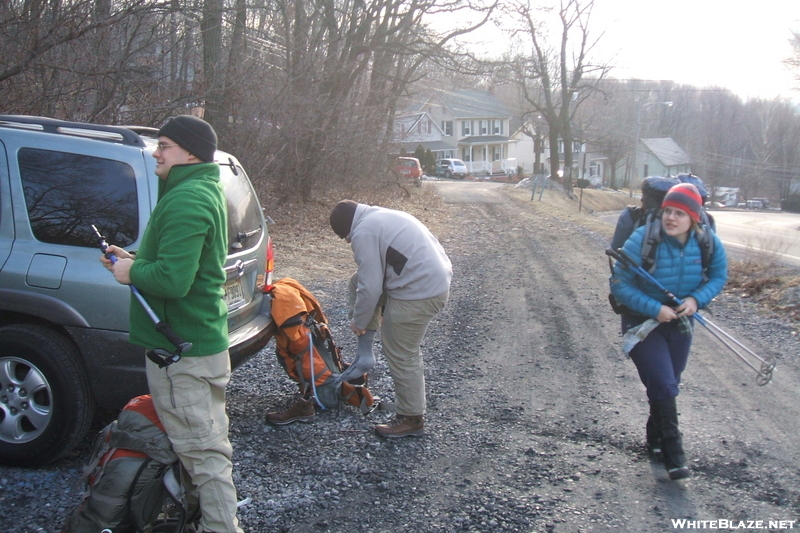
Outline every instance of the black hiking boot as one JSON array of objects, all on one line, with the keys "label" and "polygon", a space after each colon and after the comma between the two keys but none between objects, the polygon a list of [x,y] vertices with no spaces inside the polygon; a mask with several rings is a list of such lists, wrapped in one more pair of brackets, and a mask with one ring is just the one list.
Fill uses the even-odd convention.
[{"label": "black hiking boot", "polygon": [[664,459],[662,448],[662,440],[660,427],[660,423],[657,405],[653,402],[650,402],[650,413],[646,425],[646,443],[649,454],[657,461],[663,463]]},{"label": "black hiking boot", "polygon": [[675,480],[687,478],[691,475],[686,462],[682,441],[682,436],[679,428],[676,398],[672,398],[667,400],[659,400],[655,402],[659,413],[660,426],[662,438],[662,448],[664,459],[664,463],[670,479]]}]

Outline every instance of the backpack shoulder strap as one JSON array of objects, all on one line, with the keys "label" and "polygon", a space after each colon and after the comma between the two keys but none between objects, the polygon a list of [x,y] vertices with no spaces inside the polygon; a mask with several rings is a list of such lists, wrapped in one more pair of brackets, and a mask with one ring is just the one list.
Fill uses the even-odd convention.
[{"label": "backpack shoulder strap", "polygon": [[712,214],[703,209],[701,212],[701,223],[711,228],[716,233],[716,225],[715,220]]},{"label": "backpack shoulder strap", "polygon": [[[647,216],[646,228],[643,240],[641,254],[643,268],[652,274],[655,270],[656,256],[657,247],[661,240],[661,218],[658,213],[654,213]],[[708,281],[707,270],[714,252],[714,244],[713,231],[710,224],[706,223],[707,218],[701,218],[700,228],[695,233],[701,252],[702,274],[704,283]]]},{"label": "backpack shoulder strap", "polygon": [[635,229],[641,225],[640,219],[642,218],[643,210],[641,206],[629,206],[628,208],[631,219],[633,223],[633,228]]},{"label": "backpack shoulder strap", "polygon": [[643,238],[641,251],[642,267],[647,271],[652,274],[655,269],[657,247],[661,240],[661,219],[660,212],[649,213],[646,217],[645,226],[645,233]]},{"label": "backpack shoulder strap", "polygon": [[697,232],[696,230],[696,238],[700,248],[701,254],[702,272],[703,282],[707,282],[709,279],[707,273],[714,250],[715,245],[713,235],[713,231],[710,225],[703,224]]}]

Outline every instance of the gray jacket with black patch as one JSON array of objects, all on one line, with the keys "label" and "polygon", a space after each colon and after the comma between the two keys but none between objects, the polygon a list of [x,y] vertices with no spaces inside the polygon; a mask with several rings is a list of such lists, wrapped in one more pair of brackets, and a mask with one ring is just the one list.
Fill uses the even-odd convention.
[{"label": "gray jacket with black patch", "polygon": [[351,245],[358,268],[358,281],[353,320],[356,327],[365,328],[373,314],[382,293],[399,300],[421,300],[440,295],[448,290],[452,276],[452,265],[439,241],[419,220],[405,212],[363,204],[359,204],[355,212],[350,234]]}]

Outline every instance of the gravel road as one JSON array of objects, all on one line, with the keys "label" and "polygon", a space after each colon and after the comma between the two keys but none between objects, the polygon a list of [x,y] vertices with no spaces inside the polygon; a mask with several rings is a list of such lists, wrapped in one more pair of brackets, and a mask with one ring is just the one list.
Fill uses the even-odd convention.
[{"label": "gravel road", "polygon": [[[277,364],[272,345],[235,373],[229,388],[235,480],[242,500],[240,519],[247,532],[366,532],[669,532],[684,528],[707,529],[757,531],[800,529],[800,449],[797,444],[800,425],[800,343],[792,325],[761,314],[747,302],[723,294],[705,315],[761,354],[774,356],[779,364],[771,385],[757,387],[754,372],[699,328],[679,400],[685,444],[693,475],[688,481],[670,482],[662,466],[650,461],[643,447],[647,401],[633,365],[621,351],[617,318],[606,303],[608,267],[603,253],[609,234],[551,214],[508,185],[472,182],[441,182],[435,186],[446,202],[436,219],[455,270],[450,303],[431,325],[424,346],[428,399],[425,438],[383,441],[370,428],[392,416],[382,411],[365,418],[349,407],[319,413],[316,422],[276,428],[264,425],[263,412],[288,400],[295,388]],[[0,467],[0,532],[56,532],[80,494],[77,481],[88,454],[88,441],[75,456],[37,471]],[[354,266],[347,246],[331,240],[332,249],[314,251],[319,268],[286,270],[313,291],[323,305],[346,359],[356,352],[354,339],[346,330],[345,283]],[[377,396],[391,401],[393,385],[381,355],[369,386]]]}]

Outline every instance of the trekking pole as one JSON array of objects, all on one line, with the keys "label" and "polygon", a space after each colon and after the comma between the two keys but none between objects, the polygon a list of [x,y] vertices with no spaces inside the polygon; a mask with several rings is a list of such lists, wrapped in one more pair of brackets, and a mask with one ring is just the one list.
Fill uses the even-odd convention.
[{"label": "trekking pole", "polygon": [[[698,312],[692,315],[717,339],[733,352],[757,374],[756,382],[760,386],[768,384],[772,378],[772,373],[776,365],[775,359],[770,356],[766,359],[762,358],[743,344]],[[630,270],[659,289],[675,304],[682,305],[682,301],[668,290],[646,270],[635,263],[629,255],[622,249],[615,251],[609,248],[604,253],[620,262],[623,267]],[[728,341],[733,343],[744,350],[761,363],[760,368],[756,368],[753,364]]]},{"label": "trekking pole", "polygon": [[[171,343],[177,348],[174,352],[160,348],[155,348],[146,352],[147,357],[161,368],[168,366],[180,360],[182,353],[191,349],[192,343],[185,341],[171,329],[169,324],[161,320],[149,305],[144,297],[135,285],[130,284],[129,287],[132,293],[140,303],[155,325],[156,331],[160,333]],[[114,264],[117,260],[116,256],[107,252],[108,244],[104,237],[94,225],[91,226],[98,239],[98,243],[101,250],[108,259]]]}]

